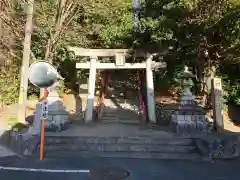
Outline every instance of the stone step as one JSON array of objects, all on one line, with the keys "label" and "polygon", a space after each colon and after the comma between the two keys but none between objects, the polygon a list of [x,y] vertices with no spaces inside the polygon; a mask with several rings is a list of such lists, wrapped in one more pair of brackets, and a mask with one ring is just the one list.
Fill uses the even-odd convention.
[{"label": "stone step", "polygon": [[122,121],[129,120],[138,121],[139,119],[139,115],[137,113],[133,112],[129,113],[130,112],[120,112],[120,113],[116,111],[113,113],[103,112],[102,117],[101,116],[102,121],[116,121],[121,120],[119,121],[124,120]]},{"label": "stone step", "polygon": [[104,116],[104,114],[101,118],[101,119],[112,120],[118,120],[119,118],[119,117],[115,115],[116,116]]},{"label": "stone step", "polygon": [[76,157],[110,157],[133,158],[143,158],[166,159],[187,159],[192,160],[197,159],[200,157],[193,153],[197,152],[192,139],[185,138],[167,137],[145,136],[123,137],[67,137],[51,136],[45,138],[45,156],[52,157],[67,157],[71,156]]},{"label": "stone step", "polygon": [[103,115],[110,116],[135,116],[139,114],[137,112],[139,111],[132,111],[126,110],[120,111],[116,110],[118,111],[111,111],[103,110]]},{"label": "stone step", "polygon": [[137,124],[141,121],[139,119],[135,117],[136,118],[130,118],[132,119],[128,118],[123,119],[125,118],[118,118],[120,117],[116,118],[107,118],[103,117],[101,120],[101,122],[106,122],[110,123],[110,122],[115,123],[119,122],[117,123],[125,123],[129,124],[134,123],[132,124]]},{"label": "stone step", "polygon": [[109,102],[114,103],[114,101],[120,103],[122,103],[127,102],[125,103],[132,102],[139,102],[138,99],[138,97],[113,97],[111,98],[106,98],[105,97],[104,102]]},{"label": "stone step", "polygon": [[110,99],[105,99],[104,102],[105,107],[113,108],[116,109],[123,108],[127,109],[131,109],[135,107],[135,108],[139,106],[139,101],[137,100],[138,101],[131,99],[117,99],[115,104],[115,102],[114,102]]},{"label": "stone step", "polygon": [[159,153],[139,152],[96,152],[80,151],[82,152],[77,151],[73,151],[69,152],[65,151],[61,151],[57,152],[52,151],[50,152],[46,152],[45,155],[47,157],[58,157],[62,158],[71,157],[95,157],[114,158],[126,158],[149,159],[169,159],[186,160],[190,160],[197,161],[201,160],[201,157],[197,154],[186,154],[178,153],[180,154],[164,153]]},{"label": "stone step", "polygon": [[46,136],[45,139],[45,143],[50,143],[57,145],[64,145],[69,144],[73,145],[84,144],[94,144],[98,143],[105,144],[143,144],[166,145],[174,145],[185,146],[189,146],[193,145],[193,141],[192,139],[184,138],[160,138],[144,136],[134,137],[87,137],[89,136],[83,137],[76,137],[50,136]]},{"label": "stone step", "polygon": [[132,114],[136,114],[141,110],[139,109],[133,109],[135,110],[127,109],[113,109],[104,107],[103,112],[103,113],[108,114],[123,114],[123,115],[127,114],[131,115]]},{"label": "stone step", "polygon": [[110,108],[114,106],[118,108],[122,108],[129,109],[129,107],[139,107],[139,102],[124,103],[114,104],[116,103],[105,102],[104,100],[104,103],[105,107],[109,107]]},{"label": "stone step", "polygon": [[127,120],[129,119],[122,120],[124,119],[103,119],[102,118],[101,123],[113,123],[128,124],[136,124],[136,125],[140,123],[141,122],[137,119],[133,120],[135,119]]},{"label": "stone step", "polygon": [[106,103],[104,102],[105,107],[113,108],[111,107],[120,108],[125,108],[126,109],[139,107],[139,103],[136,102],[135,104],[135,102],[130,104],[126,103],[117,104],[116,106],[116,104]]},{"label": "stone step", "polygon": [[106,117],[104,116],[100,119],[103,121],[139,121],[139,118],[137,117]]},{"label": "stone step", "polygon": [[139,115],[135,112],[134,111],[130,112],[127,111],[123,112],[119,112],[117,111],[113,112],[109,112],[103,111],[103,115],[106,116],[137,116]]},{"label": "stone step", "polygon": [[111,124],[109,123],[115,124],[113,123],[118,124],[126,124],[139,125],[140,123],[140,121],[138,120],[102,120],[101,123],[106,124]]},{"label": "stone step", "polygon": [[82,143],[84,144],[73,145],[75,146],[57,145],[51,145],[45,146],[45,151],[56,151],[54,152],[63,151],[77,151],[102,152],[148,152],[153,153],[151,152],[158,153],[185,153],[192,153],[196,150],[194,146],[182,146],[162,145],[149,145],[129,144],[100,144],[102,143],[94,144],[88,144]]},{"label": "stone step", "polygon": [[126,121],[124,120],[129,121],[137,121],[140,119],[137,117],[118,117],[114,116],[110,117],[108,116],[104,116],[100,119],[103,121]]}]

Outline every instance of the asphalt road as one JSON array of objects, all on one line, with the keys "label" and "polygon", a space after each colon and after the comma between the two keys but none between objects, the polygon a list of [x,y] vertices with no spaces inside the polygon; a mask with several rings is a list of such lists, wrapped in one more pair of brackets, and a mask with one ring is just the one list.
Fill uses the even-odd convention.
[{"label": "asphalt road", "polygon": [[[136,159],[128,159],[106,158],[76,158],[74,159],[45,159],[41,162],[36,159],[29,159],[13,161],[10,163],[5,163],[0,167],[14,167],[38,169],[63,170],[63,169],[72,170],[90,170],[91,173],[100,168],[103,170],[110,168],[119,168],[127,170],[130,173],[126,180],[226,180],[240,180],[240,173],[239,169],[240,165],[240,160],[233,160],[214,162],[213,163],[207,162],[175,161],[177,160],[158,160]],[[90,174],[85,172],[78,172],[80,173],[72,172],[67,173],[65,172],[31,172],[19,170],[0,170],[0,180],[55,180],[91,180]],[[103,179],[105,180],[118,180],[113,178]],[[99,177],[93,180],[104,180]]]}]

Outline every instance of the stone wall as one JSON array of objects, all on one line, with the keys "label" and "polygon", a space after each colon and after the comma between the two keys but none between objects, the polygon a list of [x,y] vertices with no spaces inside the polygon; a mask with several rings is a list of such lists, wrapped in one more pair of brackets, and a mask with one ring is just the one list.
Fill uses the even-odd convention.
[{"label": "stone wall", "polygon": [[204,158],[207,160],[218,159],[226,159],[238,157],[240,156],[240,137],[236,135],[228,135],[218,134],[214,136],[203,136],[195,138],[195,143],[198,153],[199,154]]},{"label": "stone wall", "polygon": [[155,107],[156,109],[156,120],[158,125],[162,125],[165,126],[170,125],[171,121],[171,116],[174,110],[177,108],[176,105],[167,105],[156,103]]}]

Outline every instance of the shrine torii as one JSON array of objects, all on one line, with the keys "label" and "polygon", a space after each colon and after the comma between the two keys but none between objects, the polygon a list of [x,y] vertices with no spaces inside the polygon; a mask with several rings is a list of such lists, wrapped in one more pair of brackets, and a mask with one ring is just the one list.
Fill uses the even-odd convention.
[{"label": "shrine torii", "polygon": [[[150,122],[156,122],[155,107],[154,87],[153,76],[153,70],[157,68],[165,68],[167,63],[161,62],[157,62],[153,61],[154,54],[149,54],[142,52],[132,52],[128,49],[87,49],[75,47],[68,47],[68,50],[73,52],[77,56],[86,57],[90,57],[90,61],[83,63],[76,63],[76,69],[89,69],[89,76],[88,97],[85,118],[85,122],[91,122],[93,119],[94,97],[96,77],[96,70],[99,69],[146,69],[146,81],[147,89],[148,117]],[[131,56],[133,55],[136,57],[145,57],[147,61],[139,63],[126,63],[125,60],[127,56]],[[98,61],[98,57],[115,57],[115,63],[102,63]]]}]

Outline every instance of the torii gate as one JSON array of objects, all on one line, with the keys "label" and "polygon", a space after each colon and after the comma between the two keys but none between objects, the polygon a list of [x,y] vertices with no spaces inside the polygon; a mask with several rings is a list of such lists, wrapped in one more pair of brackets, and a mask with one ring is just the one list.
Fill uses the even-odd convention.
[{"label": "torii gate", "polygon": [[[153,70],[157,68],[165,68],[167,63],[162,62],[158,62],[152,61],[153,57],[153,54],[149,54],[142,52],[134,52],[132,53],[130,49],[87,49],[75,47],[68,47],[68,50],[74,52],[76,56],[86,57],[90,57],[90,62],[82,63],[76,63],[76,69],[89,69],[90,73],[89,74],[88,97],[85,118],[85,122],[91,122],[93,119],[94,95],[95,93],[96,69],[146,69],[146,76],[147,92],[148,114],[149,121],[156,123],[155,106],[154,90],[153,75]],[[125,63],[125,57],[134,55],[136,57],[146,57],[146,61],[141,63]],[[98,57],[115,57],[115,63],[102,63],[98,61]]]}]

